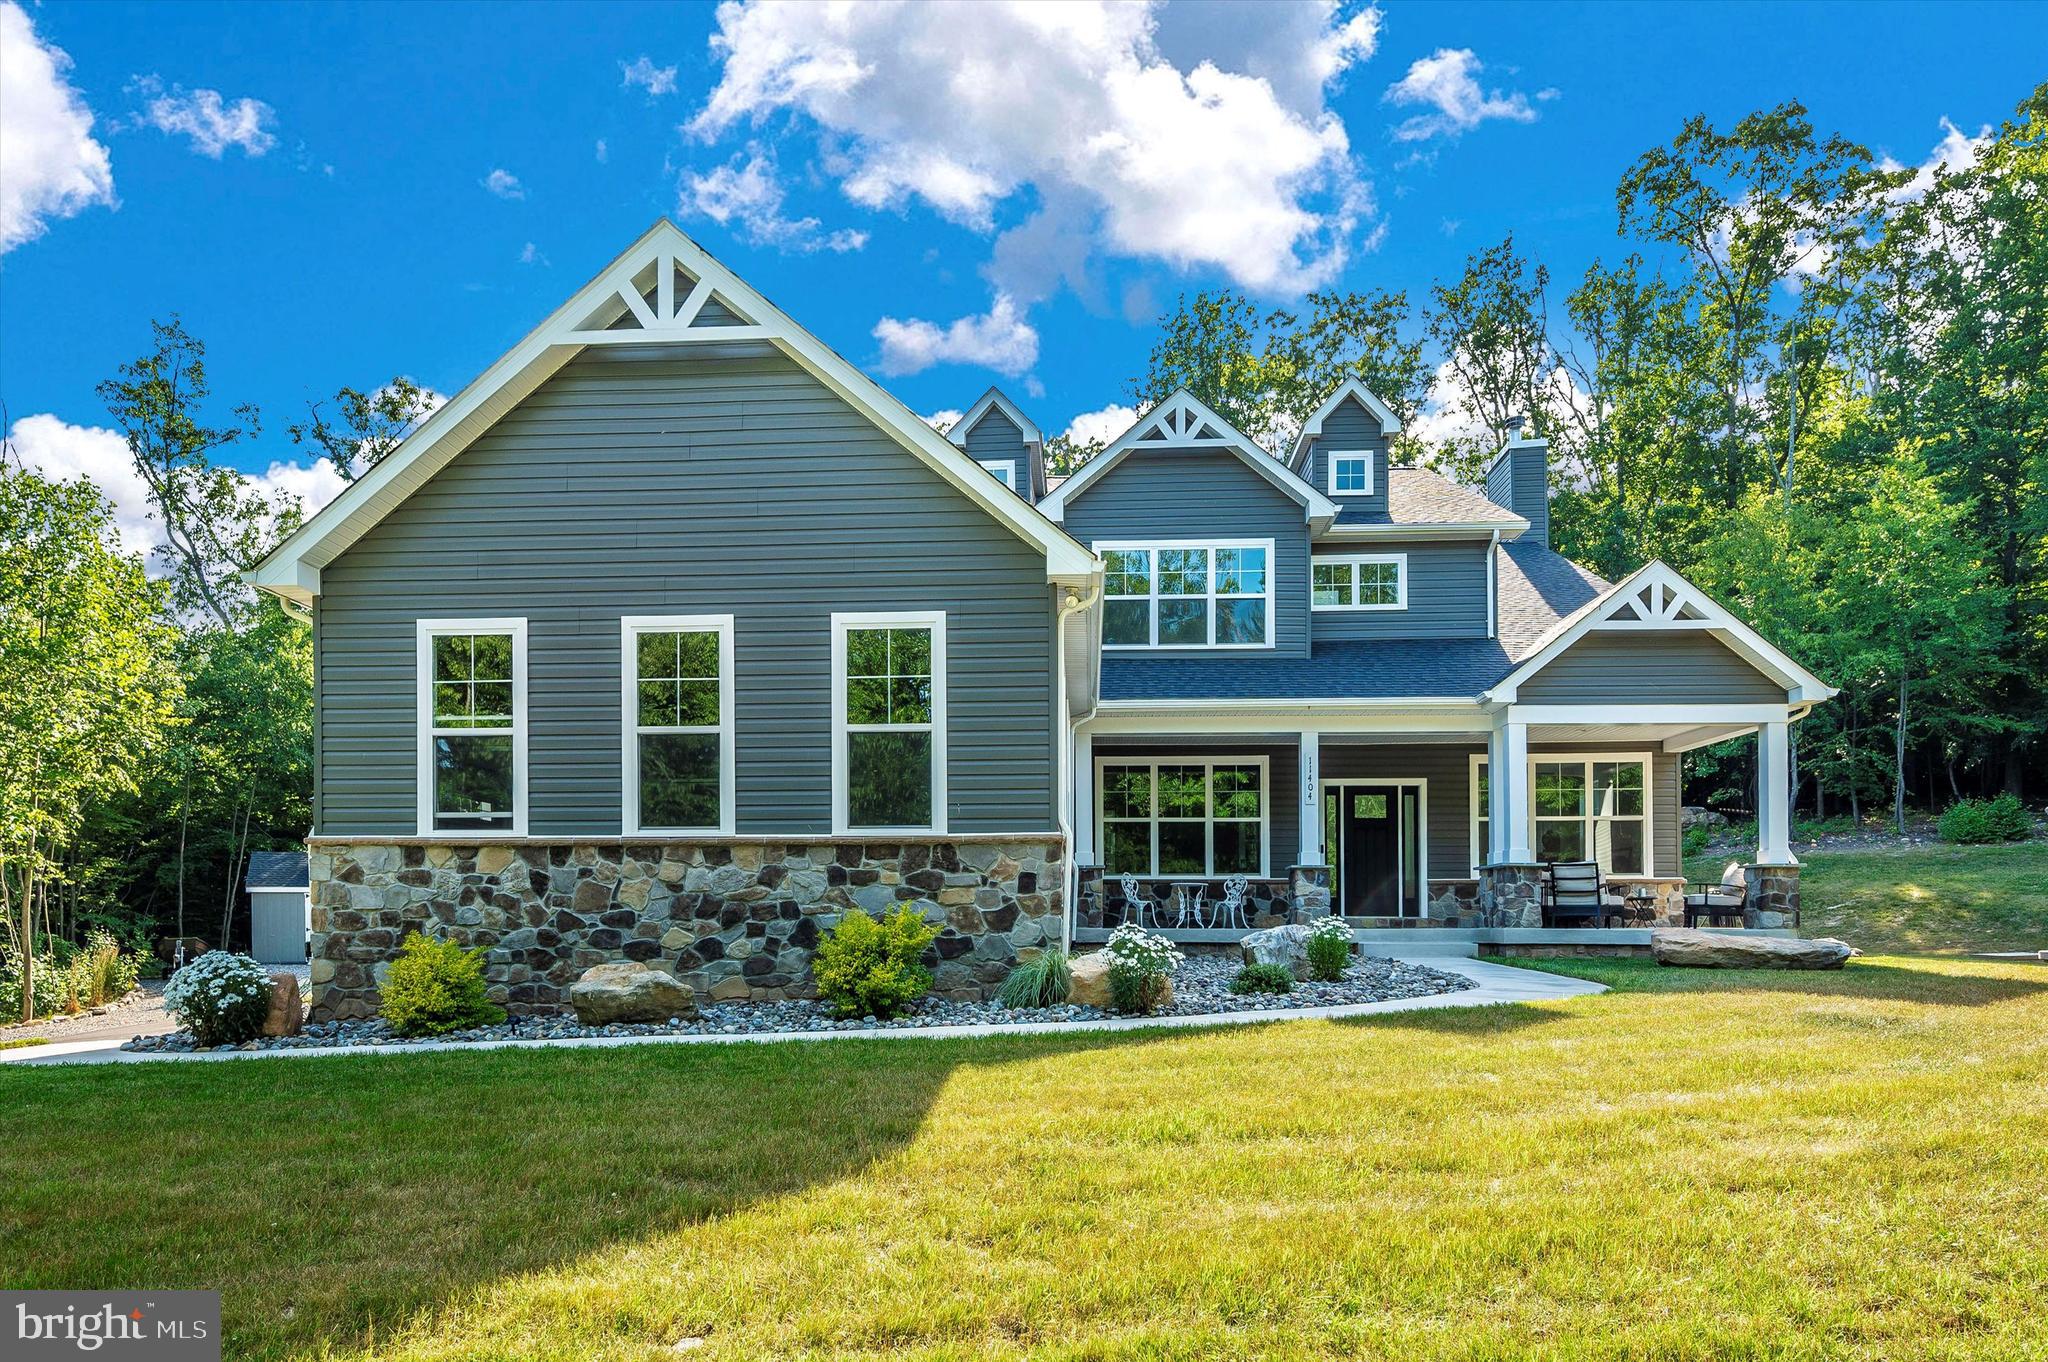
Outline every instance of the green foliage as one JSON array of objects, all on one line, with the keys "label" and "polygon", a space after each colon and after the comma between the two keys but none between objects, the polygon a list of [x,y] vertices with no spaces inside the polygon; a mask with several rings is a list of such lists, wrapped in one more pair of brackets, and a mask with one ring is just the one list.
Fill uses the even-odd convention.
[{"label": "green foliage", "polygon": [[[68,970],[58,964],[54,954],[38,954],[34,960],[31,972],[33,983],[33,1017],[46,1017],[65,1011],[64,1000],[69,994]],[[0,962],[0,1018],[14,1020],[29,1015],[23,1009],[22,957],[19,952],[8,952]]]},{"label": "green foliage", "polygon": [[1685,829],[1682,836],[1682,855],[1686,857],[1701,855],[1710,844],[1712,839],[1710,829],[1703,825],[1695,825]]},{"label": "green foliage", "polygon": [[435,1035],[503,1022],[506,1010],[488,1000],[483,971],[485,949],[466,950],[456,943],[415,933],[407,937],[397,959],[393,961],[382,994],[382,1017],[397,1034],[408,1036]]},{"label": "green foliage", "polygon": [[903,904],[880,920],[860,911],[849,911],[818,945],[812,963],[813,976],[821,996],[840,1018],[893,1017],[928,992],[933,977],[921,961],[924,952],[938,933],[911,907]]},{"label": "green foliage", "polygon": [[332,400],[333,412],[324,411],[321,403],[309,403],[307,421],[286,428],[291,440],[317,458],[326,458],[343,478],[351,481],[379,465],[438,405],[435,395],[401,374],[371,393],[343,385]]},{"label": "green foliage", "polygon": [[1275,963],[1256,963],[1244,966],[1229,984],[1229,991],[1236,995],[1259,994],[1286,994],[1293,990],[1295,982],[1292,972],[1285,966]]},{"label": "green foliage", "polygon": [[164,994],[166,1008],[205,1046],[235,1045],[258,1036],[268,1010],[273,989],[267,972],[252,957],[211,950],[172,975]]},{"label": "green foliage", "polygon": [[1067,1000],[1071,979],[1070,963],[1065,952],[1055,947],[1046,947],[1034,957],[1017,965],[1004,980],[998,995],[1004,1006],[1012,1008],[1043,1008],[1059,1005]]},{"label": "green foliage", "polygon": [[1127,922],[1113,932],[1101,951],[1110,961],[1107,977],[1112,1010],[1131,1015],[1148,1015],[1162,1006],[1169,988],[1169,974],[1183,962],[1182,953],[1170,940]]},{"label": "green foliage", "polygon": [[2021,841],[2032,837],[2032,819],[2018,797],[2005,793],[1991,800],[1962,800],[1951,805],[1940,817],[1939,834],[1945,842],[1968,844]]}]

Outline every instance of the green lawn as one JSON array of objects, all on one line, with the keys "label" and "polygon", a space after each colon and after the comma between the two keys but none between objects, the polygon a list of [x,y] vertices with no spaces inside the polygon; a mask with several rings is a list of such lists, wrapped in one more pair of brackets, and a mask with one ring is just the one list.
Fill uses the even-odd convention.
[{"label": "green lawn", "polygon": [[[1815,852],[1802,857],[1802,921],[1805,934],[1837,936],[1871,953],[1965,952],[2048,948],[2048,840],[2011,845],[1970,847],[1939,845],[1861,852]],[[1710,856],[1689,860],[1686,871],[1692,879],[1717,880],[1728,857]]]},{"label": "green lawn", "polygon": [[2048,967],[1925,959],[1865,959],[1834,975],[1676,973],[1635,962],[1557,964],[1620,985],[1614,993],[1556,1004],[1133,1036],[680,1047],[0,1071],[0,1258],[9,1287],[224,1287],[229,1357],[657,1359],[698,1338],[692,1358],[1177,1359],[1390,1357],[2020,1359],[2048,1349]]}]

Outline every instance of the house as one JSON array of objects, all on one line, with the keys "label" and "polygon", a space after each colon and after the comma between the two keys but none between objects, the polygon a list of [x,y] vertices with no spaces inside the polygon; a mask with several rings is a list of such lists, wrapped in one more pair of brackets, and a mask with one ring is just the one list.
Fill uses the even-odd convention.
[{"label": "house", "polygon": [[244,878],[250,913],[252,956],[261,963],[298,965],[306,962],[310,932],[309,859],[307,852],[251,851]]},{"label": "house", "polygon": [[840,912],[912,902],[945,926],[935,946],[938,988],[975,996],[1040,944],[1097,940],[1127,914],[1158,912],[1194,940],[1242,930],[1212,911],[1231,876],[1247,879],[1247,923],[1339,911],[1378,931],[1433,931],[1491,951],[1542,947],[1542,863],[1594,858],[1641,917],[1675,918],[1680,887],[1677,754],[1756,733],[1765,773],[1749,925],[1782,929],[1796,910],[1797,866],[1787,844],[1788,727],[1831,690],[1662,563],[1608,584],[1549,550],[1544,442],[1510,439],[1481,490],[1389,462],[1395,414],[1355,381],[1333,393],[1278,459],[1186,392],[1174,394],[1070,478],[1048,478],[1039,428],[1009,396],[991,389],[943,436],[667,222],[660,222],[250,574],[314,626],[317,754],[311,857],[314,1007],[321,1017],[369,1015],[383,967],[407,932],[427,927],[488,949],[487,978],[513,1008],[556,1009],[584,967],[623,957],[671,969],[713,998],[774,998],[805,989],[811,948]]}]

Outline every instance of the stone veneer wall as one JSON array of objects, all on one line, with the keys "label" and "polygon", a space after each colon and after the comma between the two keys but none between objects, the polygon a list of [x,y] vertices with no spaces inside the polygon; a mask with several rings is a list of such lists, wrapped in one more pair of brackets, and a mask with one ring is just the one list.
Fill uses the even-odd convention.
[{"label": "stone veneer wall", "polygon": [[569,986],[592,965],[629,959],[671,972],[708,999],[770,1001],[814,995],[809,961],[820,936],[851,908],[878,913],[908,902],[942,930],[926,957],[937,995],[964,1000],[989,996],[1014,964],[1060,934],[1060,847],[1056,841],[810,842],[575,842],[466,845],[317,839],[312,845],[312,1016],[320,1020],[376,1016],[382,981],[405,936],[418,930],[488,950],[485,970],[491,996],[516,1013],[565,1011]]},{"label": "stone veneer wall", "polygon": [[1479,886],[1482,926],[1518,928],[1542,926],[1543,867],[1538,864],[1496,864],[1480,868]]},{"label": "stone veneer wall", "polygon": [[1796,928],[1800,923],[1800,869],[1797,865],[1783,866],[1754,864],[1746,867],[1745,885],[1744,926],[1748,928],[1773,929]]}]

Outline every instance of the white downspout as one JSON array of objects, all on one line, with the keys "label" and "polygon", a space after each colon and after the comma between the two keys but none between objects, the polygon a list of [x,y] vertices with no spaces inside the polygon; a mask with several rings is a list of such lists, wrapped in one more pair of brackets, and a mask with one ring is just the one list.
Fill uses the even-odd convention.
[{"label": "white downspout", "polygon": [[1058,797],[1055,804],[1058,828],[1062,841],[1061,863],[1062,873],[1061,950],[1071,955],[1073,921],[1078,902],[1077,865],[1075,857],[1072,806],[1074,794],[1071,765],[1076,726],[1068,717],[1064,624],[1068,617],[1093,605],[1101,597],[1102,587],[1097,582],[1084,599],[1069,590],[1055,621],[1056,645],[1056,712],[1060,737],[1056,762]]},{"label": "white downspout", "polygon": [[1487,562],[1487,603],[1488,621],[1487,638],[1497,638],[1498,588],[1498,553],[1501,541],[1500,531],[1496,529],[1492,532]]}]

